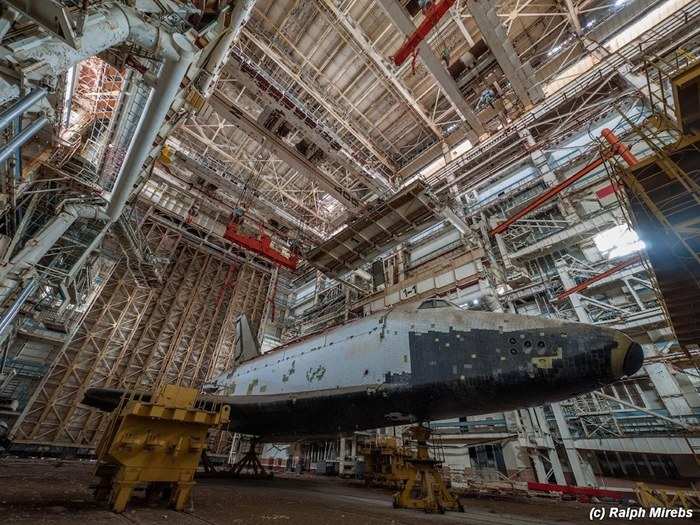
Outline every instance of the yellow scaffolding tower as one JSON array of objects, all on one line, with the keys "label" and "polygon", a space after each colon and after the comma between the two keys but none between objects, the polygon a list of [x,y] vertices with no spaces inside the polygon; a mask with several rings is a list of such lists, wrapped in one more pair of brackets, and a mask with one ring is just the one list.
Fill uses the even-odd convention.
[{"label": "yellow scaffolding tower", "polygon": [[98,464],[96,475],[100,479],[95,492],[96,499],[109,502],[114,512],[123,512],[137,486],[144,486],[151,493],[165,490],[171,492],[170,503],[177,510],[182,510],[189,499],[194,482],[193,478],[202,454],[206,447],[208,430],[229,421],[229,407],[225,405],[198,407],[196,401],[198,390],[169,385],[165,385],[148,403],[138,399],[125,399],[115,411],[109,426],[97,448]]}]

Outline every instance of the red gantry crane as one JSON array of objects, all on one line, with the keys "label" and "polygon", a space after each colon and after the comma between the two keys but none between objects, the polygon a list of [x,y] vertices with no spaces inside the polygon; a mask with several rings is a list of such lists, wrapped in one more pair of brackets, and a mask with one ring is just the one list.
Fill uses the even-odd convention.
[{"label": "red gantry crane", "polygon": [[394,55],[393,60],[397,67],[402,65],[408,57],[412,55],[419,45],[427,36],[440,20],[453,5],[456,0],[441,0],[443,1],[432,2],[424,11],[425,17],[414,33],[408,37],[404,43]]}]

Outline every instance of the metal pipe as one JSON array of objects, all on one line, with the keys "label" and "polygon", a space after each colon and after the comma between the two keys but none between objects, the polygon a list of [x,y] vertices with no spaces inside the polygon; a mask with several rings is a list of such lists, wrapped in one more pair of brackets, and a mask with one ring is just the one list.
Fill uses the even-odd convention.
[{"label": "metal pipe", "polygon": [[154,89],[151,93],[146,109],[135,133],[115,185],[107,212],[111,220],[115,221],[120,215],[129,197],[153,146],[155,140],[170,107],[180,89],[180,84],[193,60],[195,50],[188,40],[182,35],[176,33],[173,37],[173,42],[178,49],[179,59],[175,60],[166,58]]},{"label": "metal pipe", "polygon": [[604,139],[611,145],[611,151],[603,152],[600,157],[584,167],[573,175],[558,184],[549,188],[543,193],[489,232],[492,235],[500,234],[507,230],[511,225],[521,218],[538,208],[575,182],[579,180],[601,165],[615,154],[620,155],[630,167],[635,165],[638,161],[625,144],[610,129],[604,128],[601,134]]},{"label": "metal pipe", "polygon": [[603,153],[600,157],[591,162],[563,181],[549,188],[543,193],[531,201],[519,211],[491,230],[488,234],[493,235],[500,234],[507,230],[513,223],[537,209],[577,181],[604,164],[605,161],[613,155],[610,153]]},{"label": "metal pipe", "polygon": [[223,12],[220,16],[219,24],[221,28],[221,34],[216,44],[208,58],[207,63],[203,68],[203,73],[207,75],[201,89],[204,99],[209,97],[228,59],[233,44],[238,40],[243,26],[249,18],[257,0],[244,0],[236,3],[231,14],[231,20],[227,26],[224,21],[227,13]]},{"label": "metal pipe", "polygon": [[638,160],[635,155],[632,154],[630,150],[611,129],[606,128],[602,130],[602,137],[611,145],[614,152],[620,155],[627,164],[631,167],[637,164]]},{"label": "metal pipe", "polygon": [[442,0],[441,2],[430,5],[426,10],[424,19],[420,24],[396,52],[392,58],[395,65],[399,68],[439,22],[456,1],[454,0]]},{"label": "metal pipe", "polygon": [[[28,74],[28,79],[35,81],[47,76],[55,78],[79,62],[100,53],[125,41],[130,41],[163,57],[174,59],[178,56],[177,47],[173,42],[170,34],[144,21],[129,7],[119,4],[113,4],[103,8],[98,8],[89,14],[85,23],[80,49],[75,49],[57,38],[45,40],[42,44],[17,51],[16,58],[22,61],[33,61],[39,65]],[[12,85],[0,80],[0,104],[18,97],[20,93],[18,85]]]},{"label": "metal pipe", "polygon": [[37,88],[15,103],[0,115],[0,132],[8,126],[17,118],[21,116],[26,111],[43,97],[47,94],[46,90],[42,88]]},{"label": "metal pipe", "polygon": [[95,205],[68,204],[65,208],[33,238],[27,241],[23,249],[4,267],[0,269],[0,284],[4,281],[10,273],[21,275],[25,271],[37,264],[46,253],[60,238],[78,218],[107,220],[107,216]]},{"label": "metal pipe", "polygon": [[12,306],[5,311],[0,319],[0,340],[2,340],[6,330],[11,325],[24,302],[28,299],[37,287],[37,278],[32,278],[25,286],[13,303]]},{"label": "metal pipe", "polygon": [[555,298],[555,301],[560,301],[573,294],[578,293],[587,288],[591,285],[630,266],[642,262],[641,256],[636,255],[615,265],[609,269],[595,275],[583,281],[577,285],[564,291]]},{"label": "metal pipe", "polygon": [[16,150],[30,140],[48,121],[47,117],[42,116],[8,142],[0,152],[0,163],[3,162],[16,152]]}]

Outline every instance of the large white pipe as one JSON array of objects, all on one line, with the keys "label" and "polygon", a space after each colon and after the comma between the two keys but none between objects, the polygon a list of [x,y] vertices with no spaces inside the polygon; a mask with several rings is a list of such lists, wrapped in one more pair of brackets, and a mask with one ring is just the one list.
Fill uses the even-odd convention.
[{"label": "large white pipe", "polygon": [[202,68],[202,74],[206,75],[205,79],[200,89],[202,94],[205,99],[209,98],[222,71],[227,61],[233,45],[239,38],[242,28],[250,17],[254,6],[257,0],[241,0],[236,3],[233,9],[230,22],[226,25],[225,21],[227,13],[222,13],[219,18],[219,25],[221,32],[215,45]]},{"label": "large white pipe", "polygon": [[19,283],[18,279],[23,278],[25,273],[32,269],[78,218],[107,221],[109,217],[96,205],[70,204],[63,207],[62,211],[35,236],[27,242],[21,251],[0,269],[0,304],[4,301]]},{"label": "large white pipe", "polygon": [[[131,9],[124,5],[113,4],[99,9],[88,15],[85,24],[80,49],[75,49],[57,38],[47,37],[41,44],[19,48],[14,55],[19,62],[34,61],[40,65],[27,73],[27,79],[36,81],[49,77],[55,78],[79,62],[100,53],[125,41],[129,41],[162,57],[177,58],[177,50],[173,44],[171,35],[145,22]],[[0,105],[19,96],[19,87],[3,81],[0,84]]]},{"label": "large white pipe", "polygon": [[34,266],[58,240],[78,218],[98,220],[108,220],[107,216],[95,205],[70,204],[63,207],[62,211],[33,238],[28,241],[20,252],[10,260],[6,266],[0,269],[0,282],[11,272],[19,276],[26,270]]},{"label": "large white pipe", "polygon": [[173,42],[179,55],[178,59],[166,58],[137,129],[132,140],[116,181],[107,211],[112,221],[117,220],[121,213],[153,146],[155,139],[180,88],[181,83],[194,58],[195,47],[182,35],[176,33],[173,37]]}]

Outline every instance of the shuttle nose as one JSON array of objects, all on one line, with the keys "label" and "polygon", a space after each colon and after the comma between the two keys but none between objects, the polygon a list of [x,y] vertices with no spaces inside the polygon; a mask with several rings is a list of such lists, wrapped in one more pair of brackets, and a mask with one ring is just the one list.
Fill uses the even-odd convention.
[{"label": "shuttle nose", "polygon": [[632,342],[629,346],[624,357],[623,364],[623,373],[628,376],[629,376],[635,373],[642,367],[644,356],[642,348],[638,343]]},{"label": "shuttle nose", "polygon": [[644,357],[642,347],[625,335],[616,331],[613,336],[616,344],[612,351],[611,360],[613,375],[617,378],[624,376],[630,376],[639,370],[642,366]]}]

